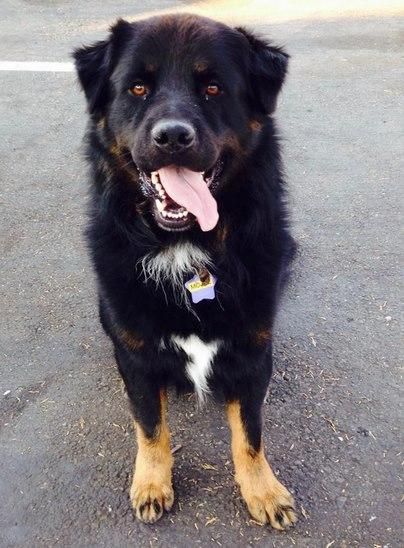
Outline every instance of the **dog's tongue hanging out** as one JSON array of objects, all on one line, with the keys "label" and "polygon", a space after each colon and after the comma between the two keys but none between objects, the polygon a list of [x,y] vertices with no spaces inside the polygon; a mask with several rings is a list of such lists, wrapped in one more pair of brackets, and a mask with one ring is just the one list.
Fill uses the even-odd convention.
[{"label": "dog's tongue hanging out", "polygon": [[215,227],[218,221],[218,217],[217,204],[210,191],[206,182],[203,177],[203,174],[192,171],[183,167],[173,166],[168,166],[158,170],[160,181],[169,197],[174,201],[185,208],[196,217],[200,226],[203,231],[210,231]]}]

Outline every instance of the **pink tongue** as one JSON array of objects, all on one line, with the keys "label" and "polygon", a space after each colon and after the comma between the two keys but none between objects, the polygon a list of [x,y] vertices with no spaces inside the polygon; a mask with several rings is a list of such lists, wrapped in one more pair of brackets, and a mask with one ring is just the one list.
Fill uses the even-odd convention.
[{"label": "pink tongue", "polygon": [[182,167],[172,166],[168,166],[158,170],[160,181],[170,198],[180,205],[184,207],[196,217],[202,230],[207,231],[212,230],[216,225],[218,221],[218,217],[217,204],[201,174]]}]

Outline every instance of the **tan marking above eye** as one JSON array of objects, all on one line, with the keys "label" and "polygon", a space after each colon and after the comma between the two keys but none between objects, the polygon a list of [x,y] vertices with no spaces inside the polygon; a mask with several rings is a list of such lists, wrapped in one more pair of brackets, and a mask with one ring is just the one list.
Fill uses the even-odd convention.
[{"label": "tan marking above eye", "polygon": [[205,94],[211,96],[216,96],[220,94],[222,92],[217,84],[210,84],[206,87]]},{"label": "tan marking above eye", "polygon": [[131,87],[129,91],[135,96],[140,97],[147,95],[147,94],[149,91],[148,87],[144,84],[139,83]]},{"label": "tan marking above eye", "polygon": [[263,124],[259,122],[256,120],[251,120],[249,124],[251,130],[254,131],[258,131],[262,129]]},{"label": "tan marking above eye", "polygon": [[206,71],[208,67],[208,63],[204,61],[199,61],[194,64],[194,67],[197,72],[201,72]]}]

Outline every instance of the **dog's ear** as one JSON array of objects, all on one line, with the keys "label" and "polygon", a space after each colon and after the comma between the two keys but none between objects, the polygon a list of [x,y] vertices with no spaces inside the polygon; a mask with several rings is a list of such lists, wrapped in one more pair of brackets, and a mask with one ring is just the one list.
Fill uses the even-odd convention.
[{"label": "dog's ear", "polygon": [[111,92],[110,77],[113,70],[116,57],[117,50],[126,38],[132,33],[133,29],[132,25],[121,19],[110,29],[110,37],[106,40],[97,42],[89,46],[75,49],[73,53],[73,57],[75,61],[75,65],[79,80],[87,100],[89,113],[92,115],[102,114],[106,106],[111,99]]},{"label": "dog's ear", "polygon": [[273,46],[261,38],[257,38],[254,34],[241,27],[235,28],[247,39],[250,50],[250,68],[251,90],[254,95],[255,103],[261,112],[268,115],[274,112],[276,105],[276,100],[287,73],[289,55],[282,48]]},{"label": "dog's ear", "polygon": [[111,53],[112,45],[110,39],[104,41],[100,41],[90,46],[79,48],[74,51],[73,56],[75,60],[75,65],[79,80],[87,100],[89,113],[94,114],[98,112],[102,112],[104,106],[108,103],[110,95],[109,83],[110,69],[112,56]]}]

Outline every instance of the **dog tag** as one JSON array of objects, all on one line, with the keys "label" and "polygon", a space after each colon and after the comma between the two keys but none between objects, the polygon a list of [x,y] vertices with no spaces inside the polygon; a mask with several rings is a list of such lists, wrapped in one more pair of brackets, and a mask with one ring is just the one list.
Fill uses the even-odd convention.
[{"label": "dog tag", "polygon": [[188,281],[185,284],[186,289],[191,293],[192,302],[197,303],[205,299],[209,300],[213,300],[215,297],[215,291],[216,277],[210,273],[206,269],[204,271],[194,276]]}]

